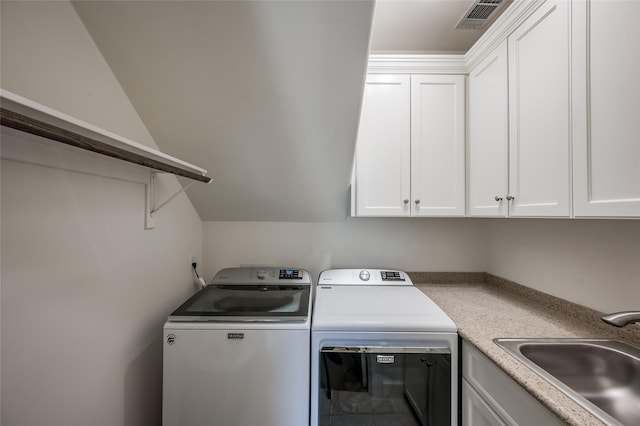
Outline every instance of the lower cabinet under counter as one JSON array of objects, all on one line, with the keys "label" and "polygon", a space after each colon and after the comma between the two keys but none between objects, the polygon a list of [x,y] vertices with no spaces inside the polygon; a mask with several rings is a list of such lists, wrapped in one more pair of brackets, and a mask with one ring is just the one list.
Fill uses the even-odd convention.
[{"label": "lower cabinet under counter", "polygon": [[462,384],[461,388],[462,396],[461,406],[462,410],[462,426],[501,426],[505,425],[524,426],[544,426],[565,425],[563,421],[555,415],[506,374],[489,359],[469,343],[463,340],[462,347]]}]

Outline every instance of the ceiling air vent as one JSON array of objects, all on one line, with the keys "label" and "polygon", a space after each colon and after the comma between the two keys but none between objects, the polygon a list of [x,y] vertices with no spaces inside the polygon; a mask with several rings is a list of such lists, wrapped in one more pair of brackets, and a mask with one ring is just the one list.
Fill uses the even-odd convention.
[{"label": "ceiling air vent", "polygon": [[504,0],[477,0],[463,16],[456,26],[455,29],[480,29],[490,22],[490,18],[495,11],[500,7]]}]

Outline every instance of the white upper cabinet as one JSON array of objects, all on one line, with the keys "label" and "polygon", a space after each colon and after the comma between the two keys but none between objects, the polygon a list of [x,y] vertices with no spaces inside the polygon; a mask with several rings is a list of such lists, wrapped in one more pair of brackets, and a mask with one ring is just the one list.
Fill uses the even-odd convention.
[{"label": "white upper cabinet", "polygon": [[[513,3],[510,9],[496,21],[497,29],[486,34],[466,56],[463,70],[449,57],[446,67],[438,56],[423,70],[420,60],[378,58],[376,65],[370,63],[358,138],[353,204],[356,216],[464,216],[465,212],[472,217],[640,217],[640,25],[640,0],[549,0]],[[465,73],[469,65],[469,81],[465,99]],[[465,155],[465,118],[468,129]]]},{"label": "white upper cabinet", "polygon": [[505,198],[508,193],[508,103],[507,44],[505,40],[469,73],[469,114],[468,123],[469,129],[468,160],[469,215],[484,217],[503,217],[508,215],[508,203]]},{"label": "white upper cabinet", "polygon": [[357,143],[356,168],[356,211],[358,216],[409,216],[410,182],[410,93],[411,87],[409,75],[367,75]]},{"label": "white upper cabinet", "polygon": [[640,26],[640,1],[573,1],[573,8],[573,106],[574,130],[573,165],[574,215],[578,217],[640,217]]},{"label": "white upper cabinet", "polygon": [[465,216],[465,77],[444,75],[412,75],[411,80],[411,206],[413,216]]},{"label": "white upper cabinet", "polygon": [[465,169],[465,76],[423,75],[393,75],[371,74],[367,77],[357,143],[355,184],[356,216],[464,216],[465,187],[464,183]]},{"label": "white upper cabinet", "polygon": [[571,184],[570,69],[569,65],[570,43],[569,33],[570,3],[563,1],[550,1],[545,3],[512,32],[505,40],[471,70],[469,77],[469,194],[469,216],[492,217],[569,217],[571,213]]},{"label": "white upper cabinet", "polygon": [[569,57],[570,1],[547,1],[508,37],[509,86],[509,193],[504,199],[509,199],[509,215],[533,217],[539,216],[568,217],[570,213],[570,154],[571,144],[570,121],[570,76]]}]

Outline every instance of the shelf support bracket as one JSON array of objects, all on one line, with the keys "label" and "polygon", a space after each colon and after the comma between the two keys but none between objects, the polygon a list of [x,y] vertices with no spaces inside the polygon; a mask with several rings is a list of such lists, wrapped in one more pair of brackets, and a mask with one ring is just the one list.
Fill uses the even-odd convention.
[{"label": "shelf support bracket", "polygon": [[156,173],[152,171],[149,175],[149,182],[145,186],[145,229],[152,229],[156,227],[155,219],[152,215],[153,209],[153,197],[155,185]]},{"label": "shelf support bracket", "polygon": [[152,207],[155,203],[154,197],[156,177],[157,173],[152,171],[150,174],[149,182],[146,186],[146,197],[145,208],[146,212],[145,221],[145,229],[151,229],[155,228],[155,219],[154,215],[162,208],[176,197],[188,189],[194,182],[194,181],[189,182],[189,183],[156,207]]}]

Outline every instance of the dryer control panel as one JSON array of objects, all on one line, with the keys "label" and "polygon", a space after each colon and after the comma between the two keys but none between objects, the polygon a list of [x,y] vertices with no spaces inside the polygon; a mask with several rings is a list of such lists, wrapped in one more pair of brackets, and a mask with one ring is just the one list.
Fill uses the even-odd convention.
[{"label": "dryer control panel", "polygon": [[341,285],[362,285],[373,286],[377,285],[394,286],[412,286],[413,284],[409,276],[405,272],[397,270],[365,269],[335,269],[323,271],[318,280],[318,285],[326,286]]},{"label": "dryer control panel", "polygon": [[381,273],[383,282],[384,281],[405,281],[404,274],[403,274],[399,271],[382,271]]}]

